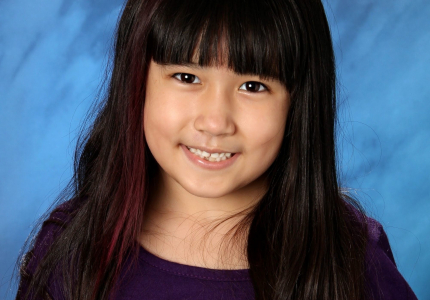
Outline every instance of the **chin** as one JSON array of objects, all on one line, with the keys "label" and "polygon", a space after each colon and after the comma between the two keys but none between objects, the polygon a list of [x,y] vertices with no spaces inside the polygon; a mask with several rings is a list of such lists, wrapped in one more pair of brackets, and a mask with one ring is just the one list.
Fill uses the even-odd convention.
[{"label": "chin", "polygon": [[184,187],[185,190],[187,190],[187,192],[197,197],[206,198],[219,198],[225,196],[231,192],[232,191],[227,191],[221,190],[218,188],[206,189],[208,188],[202,189],[204,188],[194,188],[196,189],[190,188],[188,189]]},{"label": "chin", "polygon": [[235,191],[227,187],[221,187],[218,185],[213,185],[209,184],[205,185],[200,182],[193,183],[189,183],[185,182],[185,183],[178,182],[182,187],[185,190],[190,194],[196,196],[196,197],[207,198],[219,198],[227,195]]}]

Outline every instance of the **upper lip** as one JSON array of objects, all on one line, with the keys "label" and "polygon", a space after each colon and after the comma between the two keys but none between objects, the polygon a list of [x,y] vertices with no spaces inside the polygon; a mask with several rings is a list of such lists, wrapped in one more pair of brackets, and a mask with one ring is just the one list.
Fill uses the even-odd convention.
[{"label": "upper lip", "polygon": [[211,154],[214,153],[236,153],[230,151],[224,150],[217,148],[212,148],[212,149],[205,147],[201,146],[197,146],[185,145],[186,147],[198,149],[206,152]]}]

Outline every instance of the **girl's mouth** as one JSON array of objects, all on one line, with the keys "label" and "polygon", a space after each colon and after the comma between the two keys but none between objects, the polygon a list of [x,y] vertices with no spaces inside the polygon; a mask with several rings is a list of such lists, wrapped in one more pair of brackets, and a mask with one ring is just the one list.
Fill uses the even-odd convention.
[{"label": "girl's mouth", "polygon": [[211,162],[218,162],[222,161],[227,160],[234,156],[236,153],[223,152],[217,153],[209,153],[205,151],[198,149],[186,146],[186,147],[189,151],[195,155],[200,157],[201,158]]}]

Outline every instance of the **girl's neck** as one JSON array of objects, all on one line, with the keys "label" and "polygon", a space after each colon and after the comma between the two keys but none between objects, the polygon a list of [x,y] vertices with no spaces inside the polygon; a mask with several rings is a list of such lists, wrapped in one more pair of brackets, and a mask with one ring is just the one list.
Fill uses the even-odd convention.
[{"label": "girl's neck", "polygon": [[244,218],[242,215],[233,217],[227,220],[213,220],[201,218],[197,215],[195,216],[161,212],[148,209],[145,214],[142,233],[139,239],[140,244],[148,251],[161,258],[182,264],[214,269],[248,269],[248,264],[246,254],[246,239],[249,226],[239,224]]},{"label": "girl's neck", "polygon": [[232,197],[216,198],[180,197],[182,193],[174,193],[174,187],[159,184],[153,189],[145,209],[141,234],[138,241],[146,250],[163,259],[183,264],[214,269],[248,269],[246,250],[248,231],[250,223],[247,216],[261,197],[261,191],[248,191],[249,199],[255,199],[247,203],[242,199]]}]

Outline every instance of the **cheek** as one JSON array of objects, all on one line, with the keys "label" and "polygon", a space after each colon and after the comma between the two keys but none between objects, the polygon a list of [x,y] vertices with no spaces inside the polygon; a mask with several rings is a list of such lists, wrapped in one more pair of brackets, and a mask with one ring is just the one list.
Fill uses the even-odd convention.
[{"label": "cheek", "polygon": [[147,93],[144,111],[144,129],[146,141],[151,152],[157,161],[171,156],[171,148],[177,145],[181,142],[179,138],[186,123],[186,112],[179,106],[177,102],[171,100],[173,96],[165,93],[161,93],[155,94],[151,93]]},{"label": "cheek", "polygon": [[278,106],[278,110],[272,110],[268,111],[260,110],[258,114],[248,116],[247,120],[243,128],[244,138],[247,142],[243,144],[246,145],[243,152],[248,172],[247,174],[253,174],[253,178],[257,178],[264,174],[272,164],[276,158],[278,154],[283,140],[286,120],[286,111],[281,111]]},{"label": "cheek", "polygon": [[278,106],[266,111],[261,110],[251,118],[247,118],[246,125],[246,133],[250,148],[255,151],[258,155],[262,155],[263,153],[267,156],[275,156],[277,154],[283,139],[285,128],[287,112],[287,108]]},{"label": "cheek", "polygon": [[164,150],[167,149],[166,145],[166,141],[171,134],[171,129],[170,127],[172,123],[168,121],[169,117],[168,114],[163,113],[163,108],[165,105],[163,102],[163,97],[159,97],[162,95],[156,95],[147,90],[144,108],[144,131],[146,140],[149,148],[154,157],[157,159],[160,155],[164,155]]}]

